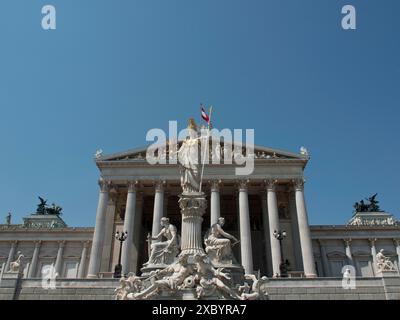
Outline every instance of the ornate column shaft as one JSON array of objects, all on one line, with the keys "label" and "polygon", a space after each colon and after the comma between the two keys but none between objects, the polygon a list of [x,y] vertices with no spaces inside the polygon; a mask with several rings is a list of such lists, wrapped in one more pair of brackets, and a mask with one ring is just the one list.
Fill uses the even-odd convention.
[{"label": "ornate column shaft", "polygon": [[294,182],[296,203],[298,226],[299,224],[299,233],[301,246],[304,271],[306,277],[316,277],[316,271],[311,238],[306,206],[305,202],[304,193],[304,179],[298,179],[293,181]]},{"label": "ornate column shaft", "polygon": [[271,259],[271,244],[269,230],[268,208],[267,205],[267,196],[265,192],[262,192],[261,196],[262,212],[263,230],[264,232],[265,246],[266,262],[267,276],[270,277],[273,275]]},{"label": "ornate column shaft", "polygon": [[328,259],[325,246],[324,245],[323,241],[319,240],[318,241],[320,247],[320,251],[322,263],[323,271],[325,277],[330,277],[331,275],[331,273]]},{"label": "ornate column shaft", "polygon": [[34,252],[33,253],[31,262],[29,267],[28,276],[26,277],[30,278],[34,278],[36,274],[37,265],[39,256],[39,253],[41,245],[41,241],[36,241],[38,242],[35,242]]},{"label": "ornate column shaft", "polygon": [[108,199],[104,222],[103,247],[101,255],[100,268],[100,272],[107,272],[111,271],[110,266],[110,262],[113,258],[112,255],[114,240],[114,224],[116,213],[117,204],[118,198],[118,188],[114,185],[110,185],[108,195]]},{"label": "ornate column shaft", "polygon": [[241,254],[241,262],[246,274],[253,274],[254,270],[253,269],[252,244],[251,243],[251,231],[249,210],[248,195],[247,185],[248,181],[243,181],[243,180],[239,182],[239,212],[240,232]]},{"label": "ornate column shaft", "polygon": [[88,240],[87,242],[86,240],[84,243],[83,241],[83,246],[81,254],[81,257],[78,270],[78,278],[83,278],[85,277],[85,273],[87,257],[87,252],[89,244]]},{"label": "ornate column shaft", "polygon": [[131,263],[132,267],[132,270],[136,275],[139,269],[138,263],[139,251],[140,249],[141,251],[140,242],[140,238],[142,225],[143,209],[143,194],[142,192],[138,192],[136,196],[136,206],[135,215],[134,232],[133,236],[134,236],[133,242],[132,259]]},{"label": "ornate column shaft", "polygon": [[155,189],[154,208],[153,212],[152,233],[152,237],[156,237],[160,231],[161,229],[160,221],[163,216],[164,208],[164,189],[165,181],[157,181],[155,184]]},{"label": "ornate column shaft", "polygon": [[133,181],[128,183],[128,192],[127,197],[125,214],[123,232],[126,231],[127,233],[127,237],[123,244],[122,249],[122,255],[121,259],[122,269],[122,275],[126,275],[132,271],[131,260],[131,255],[133,246],[134,232],[135,213],[136,207],[136,191],[137,181]]},{"label": "ornate column shaft", "polygon": [[210,220],[210,224],[211,226],[216,223],[218,222],[218,218],[220,217],[220,197],[219,186],[221,182],[220,180],[215,180],[211,181],[211,205],[210,216],[211,214]]},{"label": "ornate column shaft", "polygon": [[103,246],[104,235],[105,227],[105,221],[107,208],[108,198],[109,183],[103,180],[99,180],[100,191],[99,198],[96,217],[96,221],[90,257],[88,272],[88,278],[97,278],[100,267],[101,257]]},{"label": "ornate column shaft", "polygon": [[63,277],[62,272],[63,252],[64,251],[65,241],[60,241],[55,264],[55,272],[58,273],[58,274],[61,279],[62,275]]},{"label": "ornate column shaft", "polygon": [[10,265],[14,258],[16,249],[18,242],[16,241],[12,241],[11,243],[11,247],[9,253],[5,266],[6,273],[7,272],[8,272],[10,268]]},{"label": "ornate column shaft", "polygon": [[373,238],[372,239],[368,239],[370,244],[371,252],[373,263],[373,269],[374,275],[375,275],[377,271],[376,254],[377,256],[375,244],[377,239]]},{"label": "ornate column shaft", "polygon": [[280,265],[282,257],[281,258],[280,243],[274,236],[274,231],[280,231],[279,224],[279,220],[277,200],[275,187],[277,180],[266,180],[267,198],[268,209],[269,227],[269,232],[271,248],[272,268],[272,274],[274,277],[280,275]]},{"label": "ornate column shaft", "polygon": [[291,220],[292,234],[295,262],[296,270],[300,271],[304,271],[303,269],[303,265],[301,249],[300,241],[299,228],[297,217],[295,198],[295,193],[293,189],[294,188],[290,188],[289,195],[289,208]]},{"label": "ornate column shaft", "polygon": [[180,195],[179,205],[180,205],[182,217],[181,238],[181,256],[186,254],[190,255],[199,254],[204,254],[202,243],[201,230],[201,226],[203,219],[202,217],[205,211],[207,204],[204,194],[192,194],[184,194]]}]

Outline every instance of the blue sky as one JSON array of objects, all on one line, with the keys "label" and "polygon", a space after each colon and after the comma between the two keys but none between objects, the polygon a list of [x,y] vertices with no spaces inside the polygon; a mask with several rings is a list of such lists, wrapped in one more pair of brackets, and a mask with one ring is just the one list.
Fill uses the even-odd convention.
[{"label": "blue sky", "polygon": [[[240,0],[117,0],[2,0],[0,4],[0,152],[0,214],[4,216],[11,210],[14,223],[36,210],[38,194],[64,207],[64,218],[70,226],[94,226],[98,196],[98,171],[93,161],[93,154],[100,147],[108,154],[144,145],[146,132],[151,128],[168,128],[168,120],[177,120],[184,123],[189,116],[198,117],[199,102],[214,105],[214,126],[221,128],[254,128],[256,144],[297,152],[302,144],[308,148],[312,156],[306,171],[306,194],[310,224],[343,224],[351,217],[353,203],[378,191],[382,208],[399,217],[400,174],[398,168],[399,151],[400,51],[400,2],[396,0],[377,1]],[[53,4],[57,11],[57,30],[45,31],[41,28],[41,7],[47,4]],[[357,30],[345,31],[341,28],[341,8],[346,4],[353,4],[357,11]]]}]

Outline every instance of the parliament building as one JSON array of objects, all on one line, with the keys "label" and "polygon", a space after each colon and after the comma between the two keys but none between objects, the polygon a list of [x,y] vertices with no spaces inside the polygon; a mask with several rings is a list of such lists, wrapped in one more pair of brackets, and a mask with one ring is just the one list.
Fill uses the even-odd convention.
[{"label": "parliament building", "polygon": [[[269,277],[268,294],[271,299],[400,299],[400,225],[391,213],[379,211],[364,210],[353,214],[349,211],[349,220],[340,225],[309,225],[307,209],[307,185],[303,174],[310,157],[304,148],[298,154],[261,146],[254,146],[254,170],[250,176],[236,176],[234,164],[207,164],[204,173],[202,187],[207,199],[207,205],[202,224],[202,235],[221,217],[225,218],[224,230],[240,240],[232,246],[233,254],[246,273]],[[158,234],[161,228],[160,219],[166,216],[180,234],[182,219],[178,201],[181,190],[179,164],[148,164],[145,147],[109,155],[96,154],[95,163],[99,171],[97,212],[89,213],[96,216],[95,226],[91,228],[68,227],[58,214],[35,213],[28,215],[21,224],[14,224],[9,220],[0,225],[0,299],[113,299],[118,280],[113,277],[116,265],[121,261],[123,275],[132,274],[140,275],[143,264],[148,260],[150,248],[149,238]],[[383,275],[377,268],[376,255],[382,250],[394,265],[389,275]],[[43,276],[49,266],[54,267],[57,274],[54,289],[43,288]],[[354,271],[355,288],[344,288],[342,284],[343,274],[349,268]],[[9,272],[11,265],[20,255],[24,255],[21,260],[22,270],[15,275]],[[116,239],[115,234],[127,231],[127,238],[122,244]]]}]

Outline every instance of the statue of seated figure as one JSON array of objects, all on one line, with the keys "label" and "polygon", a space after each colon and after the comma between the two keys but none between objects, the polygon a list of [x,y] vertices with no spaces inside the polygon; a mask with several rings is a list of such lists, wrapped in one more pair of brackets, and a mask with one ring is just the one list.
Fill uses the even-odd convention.
[{"label": "statue of seated figure", "polygon": [[376,256],[376,262],[378,269],[378,271],[394,271],[395,269],[393,262],[387,257],[383,254],[384,250],[382,249],[381,249]]},{"label": "statue of seated figure", "polygon": [[166,241],[163,241],[152,243],[150,247],[149,260],[144,265],[153,264],[151,265],[164,264],[168,265],[173,263],[175,258],[179,252],[179,248],[177,230],[175,226],[169,223],[169,219],[164,216],[161,220],[161,225],[163,228],[157,236],[153,238],[149,237],[148,241],[155,240],[159,240],[163,238],[163,237],[167,239]]},{"label": "statue of seated figure", "polygon": [[232,247],[231,240],[235,242],[233,245],[239,242],[236,238],[223,230],[222,228],[225,222],[225,218],[220,217],[217,223],[213,224],[211,228],[205,238],[204,242],[206,247],[205,250],[208,255],[213,263],[222,264],[232,264],[234,258],[232,252]]}]

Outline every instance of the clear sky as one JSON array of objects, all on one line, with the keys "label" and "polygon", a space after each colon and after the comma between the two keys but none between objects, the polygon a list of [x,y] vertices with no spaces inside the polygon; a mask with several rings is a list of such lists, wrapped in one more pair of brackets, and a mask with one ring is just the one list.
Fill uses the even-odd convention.
[{"label": "clear sky", "polygon": [[[212,104],[214,108],[214,126],[220,128],[254,128],[256,144],[297,152],[302,144],[308,148],[312,156],[306,171],[306,194],[310,224],[343,224],[351,217],[353,203],[376,192],[382,208],[399,217],[400,176],[398,167],[399,155],[400,0],[354,0],[273,0],[84,0],[0,0],[0,211],[2,221],[9,210],[13,213],[13,222],[20,223],[23,217],[35,211],[39,195],[62,206],[66,222],[72,226],[94,226],[98,195],[98,170],[93,161],[93,154],[101,147],[105,153],[113,153],[144,145],[146,132],[151,128],[167,128],[169,120],[179,120],[183,125],[188,117],[199,117],[199,103]],[[57,11],[57,30],[45,31],[41,28],[41,7],[47,4],[53,4]],[[341,27],[341,8],[346,4],[353,4],[357,11],[357,30],[344,31]]]}]

